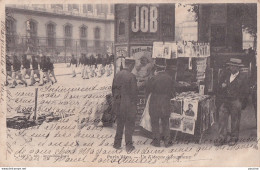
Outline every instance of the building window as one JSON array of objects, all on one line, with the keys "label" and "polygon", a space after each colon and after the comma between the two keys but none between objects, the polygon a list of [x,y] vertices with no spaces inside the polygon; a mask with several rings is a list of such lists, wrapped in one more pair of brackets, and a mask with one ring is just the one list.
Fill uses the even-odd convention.
[{"label": "building window", "polygon": [[59,10],[63,10],[63,4],[51,4],[51,8],[54,9]]},{"label": "building window", "polygon": [[95,39],[100,39],[100,28],[96,27],[94,31],[94,35]]},{"label": "building window", "polygon": [[6,33],[10,35],[11,35],[15,34],[16,30],[15,25],[15,20],[13,18],[10,18],[6,19]]},{"label": "building window", "polygon": [[81,28],[80,26],[80,37],[87,37],[87,27],[86,26],[82,26]]},{"label": "building window", "polygon": [[69,4],[68,7],[68,11],[73,11],[74,12],[79,11],[79,5],[77,4]]},{"label": "building window", "polygon": [[114,4],[111,4],[110,7],[110,11],[109,12],[113,14],[114,14]]},{"label": "building window", "polygon": [[83,4],[83,13],[87,13],[88,12],[87,5],[85,4]]},{"label": "building window", "polygon": [[53,23],[49,23],[47,26],[47,30],[48,36],[54,36],[55,32],[55,25]]},{"label": "building window", "polygon": [[10,18],[6,18],[6,39],[7,49],[8,47],[7,51],[10,47],[14,47],[15,45],[15,39],[16,33],[15,20],[13,18],[9,17]]},{"label": "building window", "polygon": [[97,7],[97,14],[103,13],[102,12],[102,5],[99,4],[95,7]]},{"label": "building window", "polygon": [[55,27],[54,23],[50,23],[48,24],[47,25],[47,38],[48,38],[47,42],[49,47],[54,47],[56,45],[55,34]]},{"label": "building window", "polygon": [[37,23],[34,21],[30,20],[28,21],[27,22],[27,31],[30,37],[31,36],[36,36],[37,34]]},{"label": "building window", "polygon": [[93,12],[93,5],[87,5],[87,10],[91,12]]},{"label": "building window", "polygon": [[81,48],[87,48],[87,41],[85,40],[80,40],[80,44]]},{"label": "building window", "polygon": [[124,35],[125,33],[125,23],[122,21],[120,21],[119,24],[119,35]]},{"label": "building window", "polygon": [[66,25],[65,28],[65,37],[71,37],[72,35],[72,26],[70,25]]}]

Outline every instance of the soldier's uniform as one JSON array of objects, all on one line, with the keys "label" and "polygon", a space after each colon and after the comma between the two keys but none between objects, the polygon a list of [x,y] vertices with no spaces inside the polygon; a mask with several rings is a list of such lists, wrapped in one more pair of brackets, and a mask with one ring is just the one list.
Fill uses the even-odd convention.
[{"label": "soldier's uniform", "polygon": [[76,75],[77,59],[76,58],[75,59],[73,55],[72,58],[70,62],[70,64],[72,71],[72,77],[75,77]]},{"label": "soldier's uniform", "polygon": [[85,56],[83,53],[79,60],[79,65],[81,69],[81,77],[84,78],[85,69],[84,62]]},{"label": "soldier's uniform", "polygon": [[89,69],[89,62],[90,64],[89,57],[88,59],[85,55],[84,58],[84,75],[83,79],[89,79],[88,71]]},{"label": "soldier's uniform", "polygon": [[97,67],[98,77],[101,77],[102,75],[102,59],[100,55],[101,54],[99,54],[96,61]]},{"label": "soldier's uniform", "polygon": [[156,75],[149,80],[148,80],[146,89],[148,94],[151,93],[149,108],[149,113],[151,118],[151,122],[153,137],[152,145],[158,147],[160,146],[160,134],[159,121],[161,118],[161,122],[163,131],[163,136],[164,142],[166,147],[172,145],[170,134],[169,124],[170,110],[170,99],[174,97],[175,95],[174,81],[172,79],[165,71],[161,71]]},{"label": "soldier's uniform", "polygon": [[48,75],[49,74],[50,75],[54,78],[54,82],[50,79],[52,83],[56,83],[57,81],[54,71],[54,66],[52,62],[51,63],[50,58],[47,58]]},{"label": "soldier's uniform", "polygon": [[30,62],[27,58],[26,56],[27,55],[23,56],[22,63],[22,76],[24,80],[26,79],[26,75],[28,75],[30,78],[31,75]]},{"label": "soldier's uniform", "polygon": [[45,82],[44,81],[44,76],[47,80],[48,83],[50,80],[50,78],[48,72],[48,65],[47,61],[46,56],[42,56],[41,58],[40,65],[40,72],[41,70],[40,77],[40,84],[38,85],[42,86]]},{"label": "soldier's uniform", "polygon": [[[132,139],[132,135],[134,130],[135,124],[135,120],[137,109],[137,81],[135,76],[127,69],[123,69],[123,70],[117,73],[114,78],[112,86],[113,104],[113,111],[117,116],[117,128],[114,143],[114,147],[116,148],[120,148],[121,146],[122,138],[124,129],[125,127],[125,137],[126,147],[131,147],[133,144]],[[135,62],[131,60],[127,61],[125,62]]]},{"label": "soldier's uniform", "polygon": [[21,62],[16,58],[18,57],[14,56],[13,64],[13,68],[12,77],[13,80],[11,88],[14,88],[17,83],[16,82],[17,78],[24,84],[25,84],[26,87],[27,85],[26,81],[22,78],[21,71]]},{"label": "soldier's uniform", "polygon": [[32,67],[31,76],[31,84],[29,85],[33,85],[35,82],[34,74],[35,76],[35,73],[40,80],[40,76],[39,67],[38,69],[39,65],[37,61],[34,56],[32,56],[31,67]]},{"label": "soldier's uniform", "polygon": [[96,68],[96,59],[92,54],[90,57],[90,62],[91,68],[90,66],[91,70],[91,77],[95,77],[97,74],[95,70]]}]

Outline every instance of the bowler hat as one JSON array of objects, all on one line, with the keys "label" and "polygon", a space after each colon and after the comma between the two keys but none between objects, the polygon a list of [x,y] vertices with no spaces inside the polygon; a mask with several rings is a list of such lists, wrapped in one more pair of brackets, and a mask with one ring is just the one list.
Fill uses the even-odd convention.
[{"label": "bowler hat", "polygon": [[229,62],[226,63],[226,65],[231,66],[243,67],[245,65],[242,64],[242,60],[237,58],[230,58]]}]

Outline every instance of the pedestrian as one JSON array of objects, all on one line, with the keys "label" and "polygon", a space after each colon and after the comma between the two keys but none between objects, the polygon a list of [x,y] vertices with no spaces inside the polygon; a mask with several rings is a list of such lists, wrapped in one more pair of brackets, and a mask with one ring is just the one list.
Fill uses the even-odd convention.
[{"label": "pedestrian", "polygon": [[165,72],[166,66],[162,63],[164,63],[164,59],[160,59],[156,61],[155,68],[155,76],[148,80],[146,85],[147,87],[146,89],[148,94],[151,94],[150,99],[149,110],[149,114],[151,119],[151,123],[153,138],[153,142],[152,140],[151,145],[156,147],[160,147],[161,136],[160,133],[160,126],[159,122],[161,119],[161,123],[163,132],[162,140],[163,138],[165,147],[169,147],[172,146],[172,140],[170,134],[169,123],[170,113],[170,99],[174,97],[175,95],[175,84],[171,77]]},{"label": "pedestrian", "polygon": [[[40,65],[40,82],[39,86],[43,86],[47,81],[47,83],[50,82],[50,78],[48,72],[48,67],[47,60],[45,55],[44,54],[41,58]],[[44,81],[44,79],[45,78],[48,80]]]},{"label": "pedestrian", "polygon": [[[239,68],[243,66],[241,59],[231,58],[227,65],[227,73],[223,74],[223,75],[220,79],[220,93],[223,97],[222,103],[221,103],[219,111],[218,134],[218,139],[213,143],[217,146],[228,144],[230,147],[236,144],[239,138],[239,130],[241,114],[242,100],[248,95],[249,89],[247,84],[247,80],[246,75],[241,72]],[[231,116],[231,132],[228,136],[228,124],[229,116]]]},{"label": "pedestrian", "polygon": [[77,60],[74,56],[73,54],[70,62],[70,66],[72,71],[72,77],[76,77],[76,70],[77,64]]},{"label": "pedestrian", "polygon": [[135,76],[131,72],[134,66],[135,62],[135,61],[130,59],[126,59],[125,62],[125,68],[121,71],[116,74],[114,78],[112,86],[113,104],[113,112],[116,113],[117,119],[117,126],[115,138],[113,147],[116,149],[120,149],[121,147],[123,133],[125,130],[125,134],[126,152],[130,152],[136,148],[133,145],[132,136],[134,131],[136,114],[137,110],[137,81]]},{"label": "pedestrian", "polygon": [[79,65],[81,72],[81,77],[84,78],[85,66],[84,64],[85,54],[81,54],[81,56],[79,60]]},{"label": "pedestrian", "polygon": [[34,57],[36,56],[32,56],[31,61],[31,70],[32,68],[31,73],[31,82],[30,86],[33,86],[31,85],[35,84],[36,81],[34,77],[35,74],[40,81],[40,77],[39,64],[36,58]]},{"label": "pedestrian", "polygon": [[20,80],[25,86],[26,87],[27,87],[27,83],[26,80],[23,79],[21,72],[21,63],[19,59],[18,59],[16,55],[14,55],[13,58],[13,68],[12,77],[13,81],[11,87],[11,88],[15,88],[15,87],[17,84],[17,82],[15,81]]},{"label": "pedestrian", "polygon": [[50,57],[47,57],[47,62],[48,70],[48,74],[52,76],[54,80],[54,82],[53,82],[51,78],[50,79],[53,85],[53,83],[58,83],[57,82],[57,81],[54,71],[54,66],[50,59]]},{"label": "pedestrian", "polygon": [[6,86],[9,85],[8,76],[11,78],[12,78],[12,64],[10,60],[11,59],[9,55],[6,55],[6,80],[5,84]]},{"label": "pedestrian", "polygon": [[[27,55],[23,55],[22,58],[22,76],[24,80],[26,80],[26,76],[27,74],[30,78],[31,76],[30,62],[28,58],[27,60]],[[28,56],[29,58],[29,55]]]}]

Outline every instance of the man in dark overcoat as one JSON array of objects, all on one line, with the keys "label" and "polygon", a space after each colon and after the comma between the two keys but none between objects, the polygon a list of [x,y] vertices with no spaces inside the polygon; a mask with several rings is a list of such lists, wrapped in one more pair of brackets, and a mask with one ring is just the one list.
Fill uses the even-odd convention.
[{"label": "man in dark overcoat", "polygon": [[131,73],[135,63],[135,61],[130,59],[126,59],[125,62],[125,68],[117,73],[114,78],[112,86],[113,104],[113,112],[116,113],[117,119],[117,128],[113,147],[120,150],[121,146],[123,133],[125,130],[125,134],[126,152],[130,152],[136,148],[133,145],[132,136],[134,131],[136,114],[137,112],[137,81],[135,75]]},{"label": "man in dark overcoat", "polygon": [[174,81],[172,79],[165,71],[165,67],[161,62],[159,59],[158,61],[155,65],[156,69],[155,74],[156,75],[149,80],[148,81],[146,90],[148,94],[151,93],[149,108],[149,112],[151,120],[152,131],[153,135],[153,140],[151,144],[152,145],[156,147],[160,147],[160,142],[161,138],[160,135],[159,120],[161,120],[161,122],[163,133],[163,138],[165,146],[166,147],[168,147],[172,145],[172,141],[171,141],[169,125],[170,111],[170,99],[174,97],[175,95]]}]

